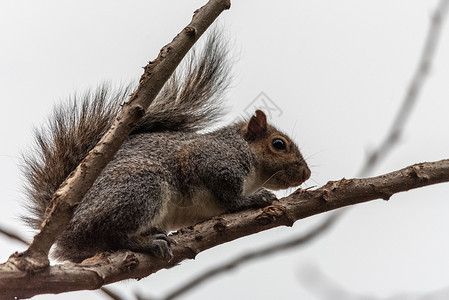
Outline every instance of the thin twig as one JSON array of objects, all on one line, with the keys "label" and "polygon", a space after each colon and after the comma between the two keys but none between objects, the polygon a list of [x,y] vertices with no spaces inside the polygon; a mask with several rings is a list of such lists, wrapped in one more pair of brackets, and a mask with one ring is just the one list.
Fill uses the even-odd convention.
[{"label": "thin twig", "polygon": [[407,299],[411,300],[448,299],[449,295],[449,287],[444,288],[430,292],[424,293],[395,293],[394,295],[382,297],[377,296],[361,295],[353,292],[341,286],[338,282],[327,276],[323,272],[317,265],[310,265],[298,274],[307,290],[316,295],[318,299],[325,300],[341,299],[350,300],[398,300]]},{"label": "thin twig", "polygon": [[12,231],[2,228],[0,228],[0,233],[10,238],[18,241],[26,245],[30,244],[23,238],[17,234],[12,232]]},{"label": "thin twig", "polygon": [[109,297],[114,300],[122,300],[124,299],[109,288],[103,287],[100,288],[100,289],[102,293],[106,294]]},{"label": "thin twig", "polygon": [[416,102],[427,77],[432,66],[437,46],[441,35],[441,31],[447,12],[449,5],[449,0],[441,0],[431,17],[431,21],[425,41],[422,53],[416,70],[407,89],[404,100],[388,134],[380,146],[369,155],[366,162],[359,172],[359,176],[365,176],[371,173],[375,166],[388,154],[398,141],[403,132],[406,123]]}]

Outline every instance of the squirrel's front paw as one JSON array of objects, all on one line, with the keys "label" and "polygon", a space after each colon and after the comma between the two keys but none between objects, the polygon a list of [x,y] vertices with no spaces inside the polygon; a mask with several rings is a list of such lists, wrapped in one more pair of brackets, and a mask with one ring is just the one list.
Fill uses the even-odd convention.
[{"label": "squirrel's front paw", "polygon": [[275,195],[271,192],[263,188],[261,188],[252,194],[240,197],[234,202],[228,203],[230,212],[233,212],[249,208],[261,208],[270,205],[273,201],[277,199]]},{"label": "squirrel's front paw", "polygon": [[253,194],[255,198],[255,205],[258,207],[264,207],[270,205],[271,205],[274,200],[277,200],[277,197],[270,191],[266,189],[262,188],[258,190]]}]

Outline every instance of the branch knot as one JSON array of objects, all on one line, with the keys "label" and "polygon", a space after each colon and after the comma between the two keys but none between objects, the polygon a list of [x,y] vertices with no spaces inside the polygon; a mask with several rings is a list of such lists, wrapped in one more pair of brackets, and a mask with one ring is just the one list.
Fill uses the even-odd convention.
[{"label": "branch knot", "polygon": [[266,207],[262,208],[262,213],[256,217],[256,221],[261,225],[267,225],[274,222],[281,217],[285,215],[287,209],[283,206],[277,205],[271,205]]}]

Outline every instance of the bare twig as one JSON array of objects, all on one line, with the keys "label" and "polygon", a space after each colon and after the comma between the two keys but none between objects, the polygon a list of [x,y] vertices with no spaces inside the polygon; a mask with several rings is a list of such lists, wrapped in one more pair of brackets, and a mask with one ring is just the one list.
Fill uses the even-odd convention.
[{"label": "bare twig", "polygon": [[409,117],[418,97],[424,83],[427,78],[433,62],[443,23],[445,19],[449,5],[449,0],[441,0],[433,13],[421,56],[416,70],[413,76],[400,109],[387,136],[377,149],[368,156],[367,161],[360,171],[358,176],[365,176],[371,173],[374,167],[378,164],[381,159],[385,158],[399,139],[402,134],[405,124]]},{"label": "bare twig", "polygon": [[2,228],[0,228],[0,233],[10,238],[18,241],[22,243],[27,245],[30,243],[26,241],[26,240],[15,233],[9,230]]},{"label": "bare twig", "polygon": [[19,268],[6,264],[0,265],[0,288],[3,298],[8,299],[15,296],[21,298],[44,293],[58,293],[77,290],[97,289],[106,284],[126,279],[145,277],[163,268],[173,267],[184,260],[193,258],[199,253],[210,248],[248,235],[279,226],[290,226],[297,220],[327,211],[380,198],[389,199],[393,194],[424,186],[445,182],[449,182],[449,159],[434,162],[417,164],[394,172],[375,177],[360,179],[343,179],[339,181],[331,182],[316,190],[309,191],[299,190],[267,207],[260,209],[250,209],[231,214],[222,215],[188,228],[178,231],[173,237],[177,244],[172,247],[173,256],[170,261],[159,259],[148,255],[126,251],[119,251],[112,253],[102,253],[79,264],[68,263],[49,267],[37,274],[29,274],[25,276]]},{"label": "bare twig", "polygon": [[162,48],[157,58],[145,67],[145,71],[140,80],[138,89],[131,95],[130,100],[123,105],[123,109],[108,131],[89,154],[61,185],[52,198],[49,211],[42,225],[40,230],[26,252],[13,254],[8,261],[11,268],[18,268],[23,271],[28,272],[40,271],[48,267],[49,263],[47,256],[50,248],[59,234],[66,226],[71,218],[74,207],[81,201],[84,195],[92,185],[102,170],[111,159],[133,128],[136,123],[144,114],[146,110],[187,52],[222,11],[230,7],[230,0],[210,0],[207,4],[196,11],[190,24],[183,29],[169,44]]},{"label": "bare twig", "polygon": [[110,289],[105,287],[101,287],[100,290],[109,297],[111,298],[109,299],[118,300],[123,300],[123,298]]},{"label": "bare twig", "polygon": [[361,295],[348,290],[340,285],[325,274],[315,265],[311,265],[299,273],[301,280],[306,288],[320,299],[325,300],[341,299],[350,300],[400,300],[404,299],[415,300],[439,300],[448,299],[449,295],[449,289],[448,287],[430,292],[426,293],[396,293],[393,295],[384,297]]}]

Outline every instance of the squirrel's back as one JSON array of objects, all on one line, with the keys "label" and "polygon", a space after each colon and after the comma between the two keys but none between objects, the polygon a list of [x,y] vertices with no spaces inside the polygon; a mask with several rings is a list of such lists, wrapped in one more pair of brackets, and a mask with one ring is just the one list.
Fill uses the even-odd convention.
[{"label": "squirrel's back", "polygon": [[[113,91],[109,84],[103,84],[94,91],[89,91],[82,96],[74,96],[66,102],[55,108],[45,127],[35,130],[35,146],[24,154],[23,172],[27,180],[25,191],[28,198],[27,204],[30,214],[23,217],[32,227],[38,229],[45,217],[46,209],[54,193],[65,179],[78,165],[95,145],[110,126],[120,110],[120,105],[128,99],[133,90],[133,86],[123,86]],[[194,50],[180,66],[181,72],[174,73],[149,108],[146,114],[135,128],[131,134],[168,131],[187,132],[194,132],[205,128],[218,119],[223,114],[222,100],[223,92],[228,88],[230,75],[226,48],[218,32],[214,31],[208,36],[199,54]]]}]

